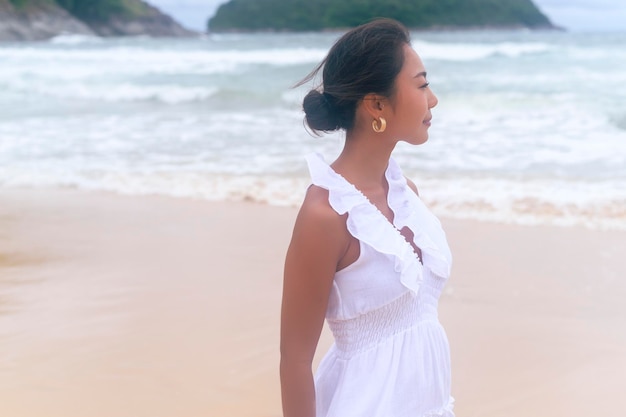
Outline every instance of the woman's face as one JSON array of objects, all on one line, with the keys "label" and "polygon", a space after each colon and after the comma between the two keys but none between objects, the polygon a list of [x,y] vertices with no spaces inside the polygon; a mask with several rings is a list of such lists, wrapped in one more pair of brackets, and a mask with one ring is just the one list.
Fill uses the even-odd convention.
[{"label": "woman's face", "polygon": [[438,99],[430,89],[427,82],[425,68],[419,56],[409,45],[404,45],[404,64],[395,81],[396,91],[391,100],[392,115],[387,122],[389,132],[394,138],[413,144],[422,144],[428,140],[428,130],[432,116],[430,110],[437,105]]}]

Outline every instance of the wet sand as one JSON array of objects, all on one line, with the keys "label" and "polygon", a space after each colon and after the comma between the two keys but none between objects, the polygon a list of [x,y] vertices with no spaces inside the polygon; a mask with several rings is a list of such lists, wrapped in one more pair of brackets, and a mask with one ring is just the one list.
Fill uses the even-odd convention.
[{"label": "wet sand", "polygon": [[[67,190],[0,190],[0,415],[27,417],[133,417],[186,416],[274,417],[281,416],[277,365],[282,263],[297,210],[246,203],[230,204],[157,197],[133,197]],[[441,300],[440,316],[451,342],[456,415],[482,417],[622,415],[626,408],[619,400],[626,380],[626,232],[594,231],[578,228],[516,226],[443,219],[455,260],[452,277]],[[325,330],[319,347],[320,357],[332,340]]]}]

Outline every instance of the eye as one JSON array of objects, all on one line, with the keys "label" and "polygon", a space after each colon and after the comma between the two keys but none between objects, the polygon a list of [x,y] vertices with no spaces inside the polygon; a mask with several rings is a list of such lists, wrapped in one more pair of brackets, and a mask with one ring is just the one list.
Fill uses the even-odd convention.
[{"label": "eye", "polygon": [[418,88],[423,89],[424,89],[428,87],[429,87],[430,83],[428,82],[427,82]]}]

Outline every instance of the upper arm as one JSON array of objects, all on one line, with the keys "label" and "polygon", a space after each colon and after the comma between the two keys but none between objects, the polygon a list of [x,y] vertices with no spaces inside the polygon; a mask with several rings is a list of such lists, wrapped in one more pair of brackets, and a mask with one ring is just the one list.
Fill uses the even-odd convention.
[{"label": "upper arm", "polygon": [[345,225],[345,220],[330,207],[326,191],[316,187],[310,187],[304,202],[296,220],[292,237],[286,256],[284,274],[281,319],[281,354],[283,358],[298,361],[312,361],[324,321],[329,296],[338,262],[350,240]]},{"label": "upper arm", "polygon": [[415,194],[419,196],[419,193],[417,188],[415,184],[410,179],[406,178],[407,183],[410,188],[415,192]]}]

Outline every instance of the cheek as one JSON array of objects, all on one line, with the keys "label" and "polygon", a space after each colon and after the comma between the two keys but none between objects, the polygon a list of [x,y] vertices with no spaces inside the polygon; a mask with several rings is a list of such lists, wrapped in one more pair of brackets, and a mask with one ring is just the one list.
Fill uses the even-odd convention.
[{"label": "cheek", "polygon": [[428,105],[426,100],[424,96],[420,94],[417,94],[412,97],[411,105],[407,107],[410,111],[414,117],[420,117],[427,113],[428,109]]},{"label": "cheek", "polygon": [[395,117],[397,117],[399,122],[412,125],[416,123],[421,124],[424,117],[428,111],[428,105],[426,96],[419,90],[417,91],[413,91],[402,93],[397,96]]}]

